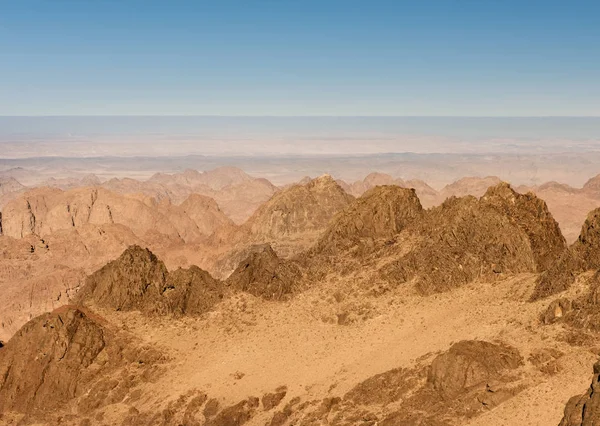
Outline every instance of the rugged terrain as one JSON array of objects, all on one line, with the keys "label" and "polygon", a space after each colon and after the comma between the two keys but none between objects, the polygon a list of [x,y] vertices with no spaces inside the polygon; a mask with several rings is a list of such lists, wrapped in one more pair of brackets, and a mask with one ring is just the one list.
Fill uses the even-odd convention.
[{"label": "rugged terrain", "polygon": [[[585,426],[600,422],[597,395],[600,319],[600,213],[595,206],[582,217],[576,241],[566,240],[552,203],[546,203],[541,193],[567,193],[578,199],[600,200],[596,178],[580,189],[553,185],[518,189],[493,177],[463,179],[438,191],[424,184],[374,173],[351,185],[327,175],[279,188],[230,168],[213,172],[158,175],[147,181],[54,180],[30,191],[12,182],[6,194],[15,193],[3,208],[0,242],[0,293],[3,299],[0,357],[0,424],[127,425],[483,425],[538,425]],[[250,199],[255,188],[272,188],[267,200]]]}]

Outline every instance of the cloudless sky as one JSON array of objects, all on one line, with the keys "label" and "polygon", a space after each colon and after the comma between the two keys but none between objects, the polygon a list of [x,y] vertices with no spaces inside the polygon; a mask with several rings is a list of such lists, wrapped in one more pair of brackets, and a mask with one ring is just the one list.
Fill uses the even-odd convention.
[{"label": "cloudless sky", "polygon": [[299,0],[214,0],[206,1],[70,0],[0,0],[0,115],[163,115],[333,115],[600,116],[600,1],[569,0],[413,0],[409,1]]}]

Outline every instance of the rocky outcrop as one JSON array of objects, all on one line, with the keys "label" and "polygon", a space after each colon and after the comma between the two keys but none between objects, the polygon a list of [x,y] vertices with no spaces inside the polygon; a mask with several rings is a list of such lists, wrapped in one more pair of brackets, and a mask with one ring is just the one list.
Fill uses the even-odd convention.
[{"label": "rocky outcrop", "polygon": [[255,296],[270,300],[282,300],[286,299],[299,290],[302,274],[299,268],[294,262],[280,259],[269,245],[264,245],[255,248],[246,259],[239,264],[239,265],[226,281],[226,284],[233,289],[250,293]]},{"label": "rocky outcrop", "polygon": [[600,361],[593,366],[593,376],[591,385],[587,392],[580,396],[573,396],[567,403],[564,412],[564,416],[559,425],[560,426],[594,426],[600,424]]},{"label": "rocky outcrop", "polygon": [[536,300],[544,298],[568,289],[575,280],[576,276],[582,272],[595,269],[600,269],[600,208],[589,213],[587,218],[582,227],[578,240],[571,245],[568,250],[564,250],[561,256],[557,256],[554,263],[539,279],[531,299]]},{"label": "rocky outcrop", "polygon": [[424,216],[424,211],[414,190],[402,188],[398,186],[378,186],[368,191],[335,217],[323,236],[310,252],[315,253],[330,255],[345,251],[362,243],[366,240],[370,240],[391,238],[416,221],[420,220]]},{"label": "rocky outcrop", "polygon": [[419,290],[425,294],[443,291],[468,283],[479,277],[491,279],[509,274],[528,272],[541,272],[551,263],[552,255],[564,251],[565,242],[556,223],[541,200],[532,195],[518,195],[507,183],[489,189],[479,201],[476,197],[450,198],[440,206],[427,211],[422,221],[416,221],[409,231],[418,240],[408,253],[382,270],[382,277],[394,283],[404,282],[414,279]]},{"label": "rocky outcrop", "polygon": [[168,273],[165,290],[163,296],[167,301],[168,311],[177,315],[200,315],[209,311],[224,298],[225,294],[224,286],[222,282],[213,278],[209,273],[196,266],[192,266],[187,269],[180,268]]},{"label": "rocky outcrop", "polygon": [[30,321],[21,328],[0,351],[0,414],[11,411],[28,414],[51,411],[83,393],[94,374],[95,370],[89,367],[97,360],[107,343],[104,327],[78,309],[67,307],[60,310],[39,316]]},{"label": "rocky outcrop", "polygon": [[167,198],[160,202],[138,195],[125,196],[102,188],[92,187],[73,189],[65,192],[57,189],[39,188],[28,192],[8,204],[4,209],[4,234],[16,238],[22,238],[28,235],[47,236],[60,231],[79,229],[85,225],[97,225],[118,224],[128,227],[140,238],[150,234],[158,233],[170,238],[180,238],[187,242],[197,242],[224,227],[232,227],[232,223],[211,199],[198,195],[192,195],[180,206],[173,205]]},{"label": "rocky outcrop", "polygon": [[524,388],[520,381],[519,368],[525,363],[518,351],[511,346],[481,341],[461,341],[451,346],[449,350],[438,355],[430,365],[418,366],[411,369],[397,368],[373,376],[359,383],[343,396],[300,402],[299,398],[293,399],[282,409],[273,415],[270,425],[327,424],[338,426],[363,425],[383,425],[388,426],[405,425],[416,426],[420,425],[447,426],[451,424],[466,424],[466,419],[471,419],[511,398]]},{"label": "rocky outcrop", "polygon": [[422,221],[416,222],[410,231],[419,238],[413,249],[399,261],[391,264],[388,269],[382,271],[385,278],[395,282],[403,282],[414,278],[418,289],[425,294],[447,290],[467,283],[479,277],[490,279],[508,274],[528,272],[541,272],[551,264],[552,256],[565,250],[566,245],[558,227],[542,201],[531,195],[519,195],[507,184],[503,183],[489,189],[479,201],[475,197],[450,198],[440,206],[427,211]]},{"label": "rocky outcrop", "polygon": [[545,202],[537,197],[532,193],[520,194],[513,190],[509,184],[501,183],[488,189],[480,201],[486,204],[492,206],[509,217],[513,223],[525,232],[530,242],[533,257],[538,272],[544,271],[552,267],[558,257],[563,253],[567,246],[558,224],[549,211]]},{"label": "rocky outcrop", "polygon": [[0,210],[9,202],[14,199],[18,197],[21,193],[25,192],[27,188],[15,179],[11,177],[4,177],[0,176]]},{"label": "rocky outcrop", "polygon": [[428,383],[445,399],[452,399],[475,388],[484,389],[492,381],[500,380],[504,372],[516,369],[523,364],[523,359],[516,349],[506,345],[474,340],[472,341],[462,341],[455,344],[446,352],[440,355],[432,362],[428,377]]},{"label": "rocky outcrop", "polygon": [[124,197],[101,188],[80,188],[64,192],[58,189],[40,188],[28,192],[19,198],[9,203],[4,209],[4,229],[5,235],[20,238],[32,234],[43,237],[57,231],[77,228],[85,224],[121,224],[130,228],[136,235],[141,236],[151,230],[157,230],[167,235],[179,236],[177,230],[163,215],[137,199]]},{"label": "rocky outcrop", "polygon": [[125,311],[137,310],[145,313],[199,315],[208,311],[224,297],[224,289],[221,282],[213,278],[206,272],[194,266],[186,270],[180,269],[169,273],[163,262],[147,249],[132,245],[117,259],[109,263],[88,277],[84,286],[77,295],[78,302]]},{"label": "rocky outcrop", "polygon": [[582,294],[572,300],[564,297],[555,300],[551,302],[543,313],[541,319],[543,323],[548,324],[556,322],[561,322],[569,325],[577,330],[588,330],[597,332],[600,331],[600,271],[597,271],[587,282],[587,290]]}]

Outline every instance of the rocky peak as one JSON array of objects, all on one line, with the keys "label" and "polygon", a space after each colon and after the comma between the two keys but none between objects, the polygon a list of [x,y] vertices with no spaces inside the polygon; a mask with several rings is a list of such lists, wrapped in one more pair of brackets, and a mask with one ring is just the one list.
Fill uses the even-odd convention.
[{"label": "rocky peak", "polygon": [[361,239],[389,238],[403,230],[406,226],[422,217],[423,209],[414,189],[408,189],[393,185],[375,186],[356,200],[343,211],[336,216],[315,248],[316,252],[334,252],[351,247],[359,243]]},{"label": "rocky peak", "polygon": [[293,262],[284,260],[279,258],[270,245],[265,244],[253,248],[252,251],[246,259],[242,261],[226,281],[227,285],[236,290],[247,292],[255,296],[264,298],[270,300],[279,300],[288,298],[298,287],[298,283],[302,275],[300,270]]},{"label": "rocky peak", "polygon": [[134,245],[125,250],[119,258],[109,263],[88,277],[84,286],[78,295],[78,300],[85,302],[90,302],[99,306],[111,307],[117,310],[129,310],[152,311],[161,308],[162,303],[161,296],[166,288],[166,282],[167,270],[164,264],[152,252],[137,245]]},{"label": "rocky peak", "polygon": [[9,341],[0,351],[0,412],[13,411],[23,413],[31,413],[49,411],[77,396],[91,372],[88,368],[96,359],[106,345],[106,332],[100,324],[89,317],[81,310],[67,306],[54,312],[41,315],[28,322]]},{"label": "rocky peak", "polygon": [[558,224],[550,212],[545,202],[532,193],[520,194],[513,190],[509,183],[502,182],[497,185],[490,187],[480,201],[485,204],[491,206],[507,216],[515,224],[526,233],[530,241],[533,255],[536,263],[538,272],[542,272],[551,268],[556,261],[567,248],[566,242]]},{"label": "rocky peak", "polygon": [[119,258],[109,263],[88,277],[85,284],[78,294],[76,300],[83,303],[125,311],[136,310],[150,314],[200,315],[208,311],[224,297],[224,288],[222,282],[213,278],[209,273],[195,266],[185,269],[178,269],[169,273],[164,264],[150,250],[134,245],[125,250]]},{"label": "rocky peak", "polygon": [[294,185],[275,194],[269,201],[262,205],[246,224],[252,234],[265,242],[282,237],[290,237],[295,235],[319,232],[325,229],[331,218],[349,204],[354,198],[345,192],[330,175],[324,175],[303,185]]}]

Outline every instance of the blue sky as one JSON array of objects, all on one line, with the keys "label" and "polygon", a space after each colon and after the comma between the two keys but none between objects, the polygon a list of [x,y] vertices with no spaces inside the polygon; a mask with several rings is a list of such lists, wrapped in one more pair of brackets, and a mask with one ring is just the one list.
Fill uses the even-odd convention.
[{"label": "blue sky", "polygon": [[397,1],[310,0],[168,1],[99,0],[0,1],[0,115],[344,115],[523,116],[600,116],[600,1],[477,0]]}]

